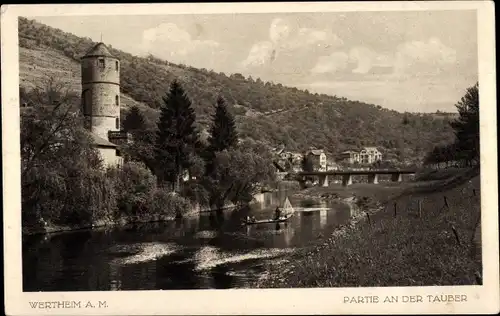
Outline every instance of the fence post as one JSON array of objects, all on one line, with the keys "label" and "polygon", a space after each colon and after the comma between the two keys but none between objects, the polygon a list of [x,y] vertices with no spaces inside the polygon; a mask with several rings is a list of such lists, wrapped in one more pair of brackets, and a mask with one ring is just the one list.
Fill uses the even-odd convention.
[{"label": "fence post", "polygon": [[475,235],[479,225],[481,221],[481,213],[479,213],[475,223],[474,226],[472,233],[470,242],[473,243],[474,241]]},{"label": "fence post", "polygon": [[478,285],[482,285],[482,277],[481,275],[477,270],[474,275],[475,275],[476,282]]},{"label": "fence post", "polygon": [[444,204],[449,210],[448,200],[447,202],[447,197],[446,196],[442,196],[444,197]]},{"label": "fence post", "polygon": [[459,246],[461,246],[461,242],[457,231],[455,227],[452,224],[452,230],[455,236],[455,238]]},{"label": "fence post", "polygon": [[398,216],[397,215],[397,202],[394,202],[394,217]]},{"label": "fence post", "polygon": [[418,207],[419,217],[422,218],[422,202],[419,198],[418,203]]}]

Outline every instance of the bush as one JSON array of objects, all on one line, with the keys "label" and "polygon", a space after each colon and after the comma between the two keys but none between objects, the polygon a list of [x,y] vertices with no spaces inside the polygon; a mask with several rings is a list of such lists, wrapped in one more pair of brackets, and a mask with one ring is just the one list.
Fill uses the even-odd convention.
[{"label": "bush", "polygon": [[157,186],[157,179],[144,164],[136,162],[129,162],[124,164],[122,168],[111,168],[107,170],[107,175],[113,182],[117,192],[116,199],[120,217],[129,220],[149,221],[150,220],[165,220],[174,217],[180,217],[192,208],[190,203],[182,197],[172,193],[163,188]]},{"label": "bush", "polygon": [[29,169],[23,177],[22,205],[23,213],[23,226],[40,228],[46,225],[71,225],[87,226],[99,221],[111,221],[116,211],[116,198],[114,184],[99,170],[88,168],[84,168],[77,170],[63,170],[49,166],[40,166]]},{"label": "bush", "polygon": [[450,169],[436,170],[431,169],[425,170],[424,170],[416,174],[414,180],[417,181],[428,181],[445,180],[453,177],[460,173],[460,169],[454,168],[448,168]]},{"label": "bush", "polygon": [[209,206],[209,192],[204,186],[197,182],[190,181],[183,184],[181,195],[191,201],[191,202],[199,204],[201,206]]},{"label": "bush", "polygon": [[147,204],[151,191],[156,188],[156,179],[149,169],[146,168],[143,163],[133,162],[129,162],[124,164],[122,168],[109,168],[107,171],[107,176],[113,181],[117,194],[117,205],[120,212],[119,216],[128,216],[137,217],[142,215],[149,210],[147,210]]},{"label": "bush", "polygon": [[316,200],[309,198],[304,199],[301,203],[300,203],[302,207],[308,208],[317,205],[318,202]]},{"label": "bush", "polygon": [[159,219],[164,219],[172,217],[178,218],[182,216],[191,210],[191,204],[184,198],[174,193],[165,190],[161,188],[155,188],[150,192],[148,200],[147,207],[149,215]]}]

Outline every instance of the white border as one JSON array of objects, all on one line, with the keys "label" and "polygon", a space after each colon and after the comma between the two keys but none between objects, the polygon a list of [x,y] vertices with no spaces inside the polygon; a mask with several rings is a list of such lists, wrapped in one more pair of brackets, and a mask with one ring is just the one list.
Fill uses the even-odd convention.
[{"label": "white border", "polygon": [[[496,117],[494,7],[493,2],[486,1],[379,2],[308,3],[235,3],[213,4],[188,3],[184,4],[26,5],[9,5],[1,7],[2,101],[2,116],[4,229],[5,287],[6,314],[11,315],[113,315],[117,314],[140,315],[168,314],[408,314],[417,311],[424,314],[437,313],[449,314],[460,313],[497,313],[499,308],[498,219],[497,182]],[[355,288],[244,290],[191,290],[157,291],[89,292],[70,292],[22,293],[22,282],[20,196],[19,97],[18,93],[19,79],[17,23],[18,16],[93,15],[159,15],[174,14],[307,12],[434,10],[468,10],[478,9],[478,56],[480,91],[480,104],[482,224],[483,286]],[[404,303],[384,304],[342,304],[342,296],[367,295],[427,295],[429,294],[466,294],[469,301],[462,303],[440,304],[423,303],[417,304]],[[108,309],[31,309],[27,301],[77,300],[107,301]]]}]

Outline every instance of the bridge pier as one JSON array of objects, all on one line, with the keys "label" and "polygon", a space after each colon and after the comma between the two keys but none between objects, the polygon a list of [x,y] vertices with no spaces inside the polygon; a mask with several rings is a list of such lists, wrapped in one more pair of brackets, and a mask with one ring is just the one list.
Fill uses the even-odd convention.
[{"label": "bridge pier", "polygon": [[393,175],[392,173],[391,180],[394,182],[402,182],[402,174],[398,173],[394,173]]},{"label": "bridge pier", "polygon": [[307,188],[306,187],[306,181],[305,177],[300,177],[296,180],[298,180],[300,188],[303,189]]},{"label": "bridge pier", "polygon": [[344,186],[348,186],[352,184],[352,175],[350,174],[344,174],[342,177],[342,185]]},{"label": "bridge pier", "polygon": [[378,174],[369,174],[368,177],[368,183],[374,184],[378,184]]},{"label": "bridge pier", "polygon": [[320,175],[319,178],[319,184],[323,187],[327,187],[329,186],[328,175]]}]

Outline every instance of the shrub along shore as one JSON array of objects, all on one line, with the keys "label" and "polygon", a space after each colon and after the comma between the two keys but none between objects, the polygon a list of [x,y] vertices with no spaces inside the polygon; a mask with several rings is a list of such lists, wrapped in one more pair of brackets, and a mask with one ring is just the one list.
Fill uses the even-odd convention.
[{"label": "shrub along shore", "polygon": [[[439,181],[425,181],[408,184],[403,189],[395,187],[379,185],[376,189],[370,191],[361,185],[351,190],[365,192],[363,197],[353,197],[351,206],[358,208],[352,222],[339,228],[326,240],[275,260],[268,261],[267,274],[256,283],[259,288],[314,287],[336,287],[405,286],[462,285],[482,284],[481,240],[480,235],[480,180],[476,169]],[[346,191],[339,189],[332,195],[345,199]],[[306,194],[320,196],[326,193],[317,191]]]},{"label": "shrub along shore", "polygon": [[[33,195],[37,197],[36,202],[23,209],[23,234],[51,233],[56,232],[143,222],[150,222],[172,220],[177,217],[186,216],[195,211],[192,202],[157,185],[155,176],[141,163],[130,162],[125,164],[122,168],[110,168],[105,171],[77,173],[74,178],[69,177],[57,179],[55,174],[50,180],[55,182],[50,191],[58,193],[41,197],[38,190],[33,189]],[[38,173],[33,173],[34,180],[40,181]],[[25,196],[32,192],[25,190]],[[24,199],[26,204],[31,200]]]}]

